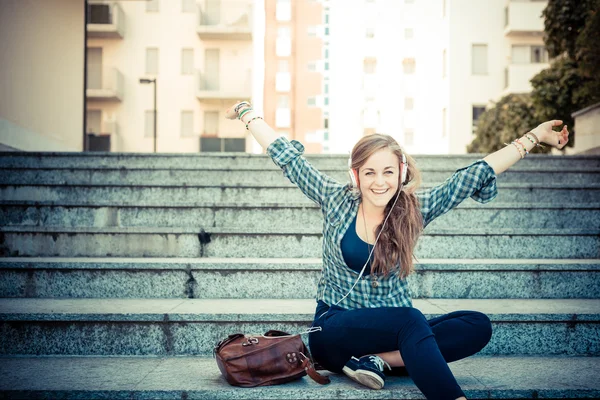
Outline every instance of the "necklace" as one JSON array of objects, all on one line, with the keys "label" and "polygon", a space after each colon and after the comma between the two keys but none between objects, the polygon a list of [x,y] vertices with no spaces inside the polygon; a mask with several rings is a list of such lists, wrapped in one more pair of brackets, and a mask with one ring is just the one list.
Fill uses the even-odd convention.
[{"label": "necklace", "polygon": [[[364,206],[362,206],[362,211],[363,221],[365,229],[365,233],[367,241],[367,246],[369,254],[369,260],[370,258],[371,252],[370,248],[368,231],[366,221],[364,210]],[[370,272],[371,280],[371,284],[373,288],[377,288],[379,285],[377,276],[371,271]]]}]

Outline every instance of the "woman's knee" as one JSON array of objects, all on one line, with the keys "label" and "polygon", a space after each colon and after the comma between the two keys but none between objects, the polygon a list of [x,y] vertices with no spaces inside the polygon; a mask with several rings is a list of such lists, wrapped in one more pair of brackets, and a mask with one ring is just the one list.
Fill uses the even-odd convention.
[{"label": "woman's knee", "polygon": [[473,312],[471,317],[476,324],[476,329],[478,333],[478,336],[480,339],[481,348],[485,347],[491,339],[493,331],[491,322],[488,316],[480,312]]}]

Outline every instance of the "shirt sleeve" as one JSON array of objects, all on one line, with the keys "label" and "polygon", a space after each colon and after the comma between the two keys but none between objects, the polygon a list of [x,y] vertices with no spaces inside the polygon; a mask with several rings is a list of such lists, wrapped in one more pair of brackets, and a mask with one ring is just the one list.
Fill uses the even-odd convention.
[{"label": "shirt sleeve", "polygon": [[311,165],[302,155],[304,152],[304,146],[299,142],[295,140],[289,141],[284,137],[279,137],[267,147],[267,153],[276,165],[282,169],[284,176],[288,178],[293,184],[297,185],[304,194],[313,201],[322,207],[325,199],[345,186],[320,171]]},{"label": "shirt sleeve", "polygon": [[446,213],[458,205],[464,200],[469,197],[478,202],[484,204],[493,200],[497,195],[496,174],[490,165],[485,160],[479,160],[466,167],[459,169],[443,183],[430,189],[416,193],[420,202],[421,212],[423,217],[424,227],[436,218]]}]

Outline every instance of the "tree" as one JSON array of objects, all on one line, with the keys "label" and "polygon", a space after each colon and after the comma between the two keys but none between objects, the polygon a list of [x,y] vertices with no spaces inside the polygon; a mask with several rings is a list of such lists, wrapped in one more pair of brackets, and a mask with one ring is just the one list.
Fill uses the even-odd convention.
[{"label": "tree", "polygon": [[[467,146],[467,152],[490,153],[505,147],[504,143],[510,143],[538,125],[541,122],[535,118],[535,112],[532,100],[530,94],[510,94],[503,97],[492,107],[486,110],[480,117],[477,124],[476,138]],[[536,147],[530,152],[535,153],[546,153],[550,151],[550,147],[548,146],[544,149]]]},{"label": "tree", "polygon": [[577,61],[578,50],[579,46],[577,42],[580,35],[586,26],[586,22],[589,17],[590,12],[594,7],[598,0],[548,0],[548,4],[544,10],[542,15],[544,19],[544,41],[549,54],[552,58],[557,57],[565,53],[573,60]]}]

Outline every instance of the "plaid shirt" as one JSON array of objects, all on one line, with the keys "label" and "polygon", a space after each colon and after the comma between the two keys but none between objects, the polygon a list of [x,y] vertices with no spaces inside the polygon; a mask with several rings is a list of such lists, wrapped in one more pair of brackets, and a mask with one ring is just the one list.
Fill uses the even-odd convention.
[{"label": "plaid shirt", "polygon": [[[406,279],[400,279],[397,274],[390,274],[386,277],[378,276],[378,286],[373,288],[371,278],[363,276],[346,298],[339,302],[350,290],[359,275],[345,264],[341,250],[341,240],[357,214],[360,198],[356,192],[349,190],[349,184],[344,185],[318,171],[303,157],[304,147],[300,142],[294,140],[290,142],[284,137],[280,137],[268,146],[267,153],[290,181],[298,186],[305,195],[319,205],[324,216],[323,235],[323,268],[317,289],[316,301],[322,300],[329,305],[337,304],[346,309],[384,307],[411,307],[412,303]],[[496,176],[492,168],[484,160],[480,160],[458,170],[443,183],[430,189],[416,193],[419,203],[425,227],[436,218],[452,209],[469,197],[481,203],[486,203],[497,197]]]}]

